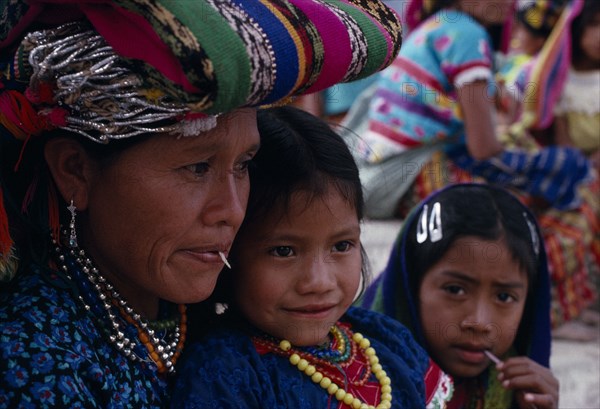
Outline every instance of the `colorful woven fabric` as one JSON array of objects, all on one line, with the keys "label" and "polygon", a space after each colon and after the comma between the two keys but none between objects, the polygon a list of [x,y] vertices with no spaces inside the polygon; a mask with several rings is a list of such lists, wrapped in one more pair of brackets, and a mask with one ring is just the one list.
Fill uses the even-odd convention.
[{"label": "colorful woven fabric", "polygon": [[86,17],[133,71],[141,73],[148,89],[158,88],[177,100],[185,102],[192,110],[213,114],[229,111],[240,106],[270,104],[301,93],[318,91],[339,82],[365,77],[388,65],[398,52],[401,42],[401,27],[398,16],[380,2],[371,0],[339,1],[300,0],[284,1],[272,0],[224,1],[208,0],[191,2],[171,1],[54,1],[35,0],[3,2],[0,37],[0,49],[14,44],[33,21],[60,23],[71,21],[76,17]]},{"label": "colorful woven fabric", "polygon": [[[43,408],[57,407],[70,408],[120,408],[131,407],[149,409],[157,409],[166,407],[168,400],[167,380],[159,375],[155,366],[147,362],[131,363],[107,338],[104,318],[89,312],[83,313],[79,297],[86,289],[59,273],[45,271],[37,265],[24,267],[23,272],[9,285],[2,285],[0,294],[0,354],[3,359],[0,372],[0,408],[14,408],[18,407]],[[129,323],[128,331],[136,337],[136,328]],[[139,347],[136,353],[145,353]]]},{"label": "colorful woven fabric", "polygon": [[[264,348],[256,348],[251,336],[261,334],[256,329],[248,328],[239,324],[216,327],[206,336],[187,346],[186,353],[179,362],[178,377],[173,388],[171,408],[235,408],[242,409],[259,408],[312,409],[323,408],[350,409],[349,405],[340,402],[309,377],[290,364],[288,358],[274,353],[264,353]],[[344,324],[350,324],[353,331],[359,332],[368,338],[378,357],[379,361],[391,380],[392,406],[400,408],[423,408],[425,400],[424,378],[429,366],[429,358],[422,347],[417,344],[407,329],[389,317],[359,308],[350,308],[339,321]],[[378,382],[371,373],[366,388],[369,382]]]},{"label": "colorful woven fabric", "polygon": [[[55,129],[76,133],[100,143],[151,133],[174,133],[185,136],[195,135],[216,126],[216,116],[241,107],[285,103],[293,96],[318,91],[338,83],[366,77],[390,64],[400,48],[402,31],[398,15],[378,0],[216,0],[188,1],[125,0],[121,1],[95,0],[13,0],[0,2],[0,150],[3,154],[0,179],[3,183],[17,171],[28,139]],[[12,244],[4,203],[0,199],[0,277],[11,263]],[[19,181],[27,186],[32,181]]]},{"label": "colorful woven fabric", "polygon": [[479,79],[486,80],[491,84],[493,77],[493,64],[491,40],[485,29],[469,15],[456,10],[445,10],[422,23],[408,38],[395,62],[379,75],[368,118],[369,127],[365,135],[361,135],[364,141],[364,159],[373,162],[379,162],[404,150],[452,138],[464,140],[464,123],[455,91],[461,86]]},{"label": "colorful woven fabric", "polygon": [[554,146],[542,148],[534,152],[529,152],[522,150],[505,150],[497,156],[487,160],[476,161],[468,153],[465,145],[454,147],[448,154],[458,166],[475,175],[484,178],[487,182],[500,186],[514,187],[535,197],[542,198],[547,201],[549,205],[559,210],[571,210],[577,208],[581,205],[581,199],[578,195],[578,187],[591,178],[590,164],[582,153],[576,148]]}]

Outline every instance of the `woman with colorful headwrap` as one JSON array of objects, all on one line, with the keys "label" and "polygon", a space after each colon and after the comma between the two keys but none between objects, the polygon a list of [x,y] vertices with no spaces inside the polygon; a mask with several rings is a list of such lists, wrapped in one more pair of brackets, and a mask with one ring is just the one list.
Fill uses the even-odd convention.
[{"label": "woman with colorful headwrap", "polygon": [[557,326],[578,316],[596,297],[590,279],[600,260],[600,206],[592,194],[597,181],[589,162],[577,149],[566,147],[539,147],[527,130],[547,127],[552,118],[552,108],[566,73],[562,65],[568,52],[562,31],[580,10],[580,0],[566,4],[554,28],[560,30],[550,35],[546,46],[523,72],[521,114],[506,134],[499,134],[496,121],[493,47],[487,28],[509,17],[511,2],[504,0],[425,0],[420,2],[420,18],[426,18],[409,34],[395,62],[380,74],[362,122],[347,120],[356,133],[347,135],[355,150],[365,190],[367,215],[373,218],[404,217],[413,206],[433,191],[447,185],[462,182],[484,182],[509,188],[533,209],[541,226],[547,248],[553,285],[553,324]]},{"label": "woman with colorful headwrap", "polygon": [[247,168],[260,146],[255,106],[286,102],[290,97],[369,75],[391,63],[400,46],[400,26],[396,15],[377,1],[232,1],[228,2],[86,1],[3,1],[0,28],[0,272],[0,407],[161,407],[168,404],[167,383],[185,343],[187,325],[186,304],[201,301],[210,295],[245,212],[249,189]]}]

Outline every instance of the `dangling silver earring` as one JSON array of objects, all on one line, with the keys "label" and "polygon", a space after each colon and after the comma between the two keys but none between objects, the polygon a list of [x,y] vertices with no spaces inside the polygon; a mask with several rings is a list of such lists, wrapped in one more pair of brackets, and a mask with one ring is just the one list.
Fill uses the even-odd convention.
[{"label": "dangling silver earring", "polygon": [[70,248],[76,248],[78,247],[77,236],[75,225],[76,219],[76,207],[75,207],[73,199],[71,199],[70,204],[67,208],[70,211],[71,215],[71,219],[69,225],[70,230],[70,234],[68,244]]}]

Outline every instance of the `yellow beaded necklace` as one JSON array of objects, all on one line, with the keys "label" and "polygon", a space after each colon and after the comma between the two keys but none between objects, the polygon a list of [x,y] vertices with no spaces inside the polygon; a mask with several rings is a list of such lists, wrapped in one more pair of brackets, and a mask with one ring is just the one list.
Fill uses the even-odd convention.
[{"label": "yellow beaded necklace", "polygon": [[[381,402],[376,406],[366,404],[333,382],[330,378],[325,376],[306,360],[297,353],[292,353],[289,357],[289,362],[312,379],[313,382],[319,385],[338,400],[350,406],[354,409],[387,409],[391,408],[392,396],[391,381],[382,367],[377,356],[374,348],[370,346],[370,341],[359,333],[353,333],[352,339],[363,351],[368,360],[372,372],[378,380],[381,387]],[[282,340],[279,344],[279,348],[285,352],[291,351],[292,347],[291,343],[286,340]]]}]

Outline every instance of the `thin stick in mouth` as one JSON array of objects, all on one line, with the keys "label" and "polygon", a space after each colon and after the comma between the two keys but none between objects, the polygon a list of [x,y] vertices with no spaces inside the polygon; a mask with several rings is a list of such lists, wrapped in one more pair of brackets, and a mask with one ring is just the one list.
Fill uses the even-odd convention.
[{"label": "thin stick in mouth", "polygon": [[230,269],[231,269],[231,266],[223,252],[219,251],[218,253],[221,259],[226,266]]},{"label": "thin stick in mouth", "polygon": [[483,351],[486,356],[497,365],[501,363],[502,363],[502,361],[492,353],[488,350],[485,350]]}]

